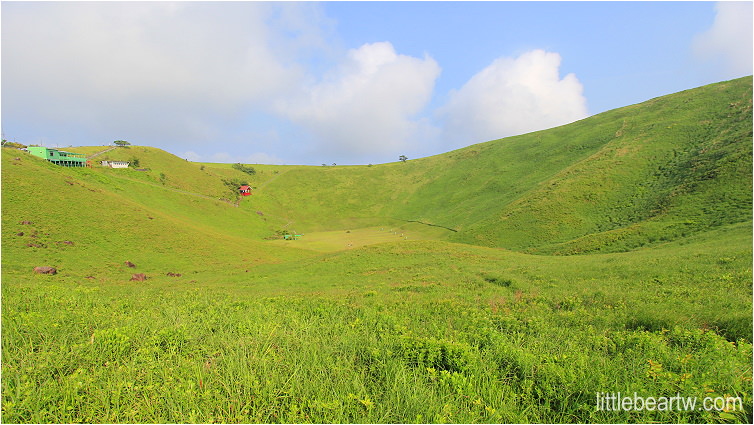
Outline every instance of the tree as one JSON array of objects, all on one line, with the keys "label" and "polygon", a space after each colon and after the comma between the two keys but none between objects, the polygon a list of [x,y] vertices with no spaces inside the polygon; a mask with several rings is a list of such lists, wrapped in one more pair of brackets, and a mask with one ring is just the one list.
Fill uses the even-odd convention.
[{"label": "tree", "polygon": [[399,158],[399,160],[405,163],[406,162],[408,158],[404,155],[401,155]]},{"label": "tree", "polygon": [[129,146],[130,144],[129,142],[122,140],[117,140],[113,142],[115,144],[122,147]]}]

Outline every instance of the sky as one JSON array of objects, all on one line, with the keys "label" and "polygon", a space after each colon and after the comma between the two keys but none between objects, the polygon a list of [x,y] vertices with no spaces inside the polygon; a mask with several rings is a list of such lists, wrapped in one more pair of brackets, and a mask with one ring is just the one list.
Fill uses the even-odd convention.
[{"label": "sky", "polygon": [[322,165],[374,164],[397,161],[400,154],[412,159],[444,153],[468,145],[563,125],[603,112],[691,88],[752,74],[752,2],[596,2],[451,2],[196,2],[37,2],[3,1],[0,5],[1,114],[3,138],[13,141],[55,147],[106,145],[116,140],[160,148],[191,161]]}]

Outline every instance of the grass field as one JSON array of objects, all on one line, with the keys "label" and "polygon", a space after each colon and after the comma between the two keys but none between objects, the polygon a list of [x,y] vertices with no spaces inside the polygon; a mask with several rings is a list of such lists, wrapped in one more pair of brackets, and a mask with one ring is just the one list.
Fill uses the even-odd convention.
[{"label": "grass field", "polygon": [[405,226],[384,226],[354,229],[308,233],[296,239],[280,239],[270,242],[278,245],[287,246],[323,252],[331,252],[357,248],[368,245],[390,242],[413,240],[432,240],[436,232],[413,228],[409,231]]},{"label": "grass field", "polygon": [[[194,164],[152,147],[116,148],[95,159],[138,160],[142,169],[64,169],[16,150],[2,148],[2,422],[7,423],[247,423],[251,422],[466,423],[628,423],[752,423],[752,78],[745,78],[696,89],[601,114],[564,127],[485,143],[429,158],[369,166],[331,167],[253,165],[256,172],[248,175],[228,164]],[[698,408],[607,410],[597,405],[601,393],[695,399]],[[254,187],[253,196],[239,198],[230,183],[244,180]],[[57,275],[33,274],[34,266],[56,266]],[[704,410],[703,400],[732,403]],[[91,155],[105,147],[69,148]],[[147,281],[129,281],[133,273],[145,273]],[[301,234],[298,240],[280,239],[283,233]]]}]

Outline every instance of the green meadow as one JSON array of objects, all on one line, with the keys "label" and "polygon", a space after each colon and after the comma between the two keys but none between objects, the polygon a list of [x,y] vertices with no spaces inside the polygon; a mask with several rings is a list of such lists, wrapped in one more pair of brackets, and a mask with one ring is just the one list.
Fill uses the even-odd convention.
[{"label": "green meadow", "polygon": [[[120,147],[94,157],[94,168],[63,168],[15,149],[2,148],[2,423],[584,423],[752,423],[752,77],[697,88],[611,111],[557,128],[483,143],[431,157],[386,164],[351,166],[295,166],[253,165],[253,174],[228,164],[194,163],[149,146]],[[607,409],[599,397],[619,393],[635,398],[693,398],[696,408]],[[138,160],[140,170],[99,168],[99,160]],[[92,155],[108,147],[93,146],[63,149]],[[235,187],[242,182],[253,187],[253,195],[240,198]],[[34,274],[35,266],[55,266],[57,275]],[[130,281],[135,272],[147,275],[146,281]]]}]

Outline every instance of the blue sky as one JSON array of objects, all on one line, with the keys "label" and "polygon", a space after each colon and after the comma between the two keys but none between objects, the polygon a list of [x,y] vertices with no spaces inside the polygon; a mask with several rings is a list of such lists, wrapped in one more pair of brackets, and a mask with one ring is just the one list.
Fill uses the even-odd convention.
[{"label": "blue sky", "polygon": [[415,158],[438,154],[468,145],[569,123],[601,112],[702,85],[752,74],[752,2],[739,2],[91,2],[2,2],[2,128],[5,139],[52,146],[102,145],[117,140],[158,147],[193,161],[295,164],[364,164],[396,161],[399,155]]}]

